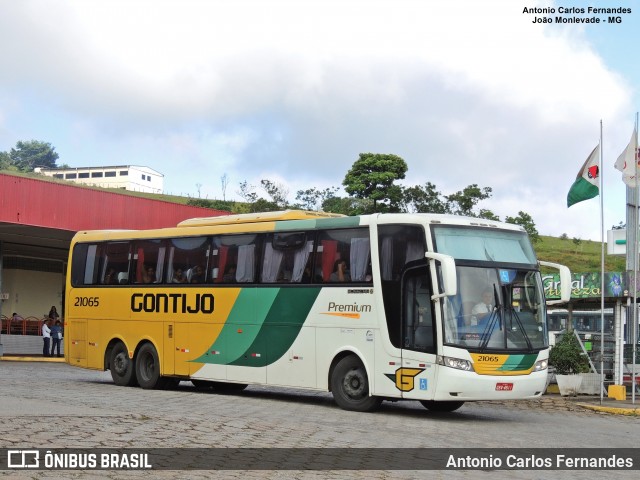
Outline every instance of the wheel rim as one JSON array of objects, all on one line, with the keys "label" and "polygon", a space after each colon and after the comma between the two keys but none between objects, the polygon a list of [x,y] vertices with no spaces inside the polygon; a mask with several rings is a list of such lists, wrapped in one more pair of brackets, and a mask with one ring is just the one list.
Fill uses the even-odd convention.
[{"label": "wheel rim", "polygon": [[127,355],[123,352],[119,352],[114,359],[114,369],[117,375],[122,376],[126,374],[129,366],[129,360]]},{"label": "wheel rim", "polygon": [[342,385],[345,395],[354,400],[358,400],[364,398],[368,394],[366,378],[361,370],[357,369],[352,369],[344,377]]}]

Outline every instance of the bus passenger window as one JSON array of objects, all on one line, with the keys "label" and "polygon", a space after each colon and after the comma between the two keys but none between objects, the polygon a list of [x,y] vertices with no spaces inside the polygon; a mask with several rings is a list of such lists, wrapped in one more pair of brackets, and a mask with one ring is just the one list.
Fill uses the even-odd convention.
[{"label": "bus passenger window", "polygon": [[[213,244],[212,265],[211,269],[214,283],[251,283],[256,280],[257,264],[257,254],[261,236],[254,234],[243,234],[239,235],[225,235],[213,238]],[[231,272],[233,266],[236,272]]]},{"label": "bus passenger window", "polygon": [[162,240],[149,240],[136,243],[133,256],[134,260],[133,270],[135,274],[135,283],[144,284],[153,284],[162,282],[164,270],[164,264],[166,249]]},{"label": "bus passenger window", "polygon": [[306,238],[313,236],[305,232],[287,232],[266,235],[264,245],[262,267],[260,277],[261,283],[310,283],[310,266],[308,261],[313,250],[313,240]]},{"label": "bus passenger window", "polygon": [[211,249],[208,237],[186,237],[182,238],[175,238],[170,240],[168,246],[167,283],[204,283],[206,279],[206,271],[208,263],[209,253]]},{"label": "bus passenger window", "polygon": [[356,283],[367,282],[367,272],[370,266],[370,243],[367,228],[355,228],[353,229],[329,230],[320,232],[319,239],[318,253],[315,258],[315,272],[321,272],[323,281],[336,283],[345,282]]}]

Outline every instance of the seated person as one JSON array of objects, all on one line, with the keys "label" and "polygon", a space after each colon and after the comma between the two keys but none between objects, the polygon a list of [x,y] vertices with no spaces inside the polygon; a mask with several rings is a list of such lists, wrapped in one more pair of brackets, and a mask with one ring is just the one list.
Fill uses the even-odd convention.
[{"label": "seated person", "polygon": [[203,283],[204,281],[204,271],[202,267],[203,266],[197,265],[196,266],[192,268],[192,271],[190,283]]},{"label": "seated person", "polygon": [[155,268],[151,266],[144,266],[142,273],[142,283],[149,284],[149,283],[153,283],[156,281],[156,277]]},{"label": "seated person", "polygon": [[225,269],[225,271],[223,277],[223,282],[226,283],[234,283],[236,280],[236,265],[234,264],[229,264]]},{"label": "seated person", "polygon": [[187,283],[187,279],[182,268],[177,268],[174,272],[172,279],[172,283]]},{"label": "seated person", "polygon": [[334,264],[334,269],[330,276],[330,282],[346,282],[350,281],[350,277],[347,271],[347,264],[345,260],[338,259]]},{"label": "seated person", "polygon": [[471,312],[472,316],[476,318],[478,324],[482,321],[488,319],[490,315],[493,311],[493,294],[491,290],[485,290],[482,295],[482,301],[478,303],[472,308]]},{"label": "seated person", "polygon": [[117,274],[114,268],[109,268],[104,278],[104,284],[109,285],[113,284],[117,284]]}]

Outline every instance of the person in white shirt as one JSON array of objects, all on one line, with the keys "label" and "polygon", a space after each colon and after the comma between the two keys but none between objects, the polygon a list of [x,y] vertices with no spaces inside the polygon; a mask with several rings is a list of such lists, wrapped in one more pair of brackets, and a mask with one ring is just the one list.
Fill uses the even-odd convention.
[{"label": "person in white shirt", "polygon": [[51,340],[51,331],[49,325],[50,320],[48,318],[44,320],[42,327],[42,335],[44,343],[43,350],[43,357],[47,357],[51,356],[50,344]]},{"label": "person in white shirt", "polygon": [[482,301],[475,305],[472,310],[471,315],[476,318],[476,323],[479,324],[486,317],[492,313],[494,305],[493,304],[493,293],[489,290],[485,290],[482,295]]}]

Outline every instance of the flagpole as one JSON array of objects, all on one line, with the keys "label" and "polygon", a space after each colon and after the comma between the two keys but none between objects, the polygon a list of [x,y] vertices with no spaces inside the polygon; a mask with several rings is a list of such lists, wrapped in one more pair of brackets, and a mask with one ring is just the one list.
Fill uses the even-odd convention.
[{"label": "flagpole", "polygon": [[600,355],[601,359],[600,364],[600,403],[602,404],[604,400],[604,329],[604,302],[605,280],[605,272],[604,229],[604,204],[603,197],[604,197],[603,184],[603,123],[601,118],[600,123],[600,165],[599,170],[600,192],[600,211],[601,243],[601,334]]},{"label": "flagpole", "polygon": [[631,330],[633,337],[633,343],[631,349],[631,403],[636,404],[636,353],[638,342],[638,112],[636,112],[636,123],[635,127],[636,135],[633,153],[633,162],[635,170],[635,181],[636,187],[633,194],[635,203],[635,217],[634,226],[636,230],[635,240],[633,247],[633,261],[634,265],[633,280],[633,327]]}]

